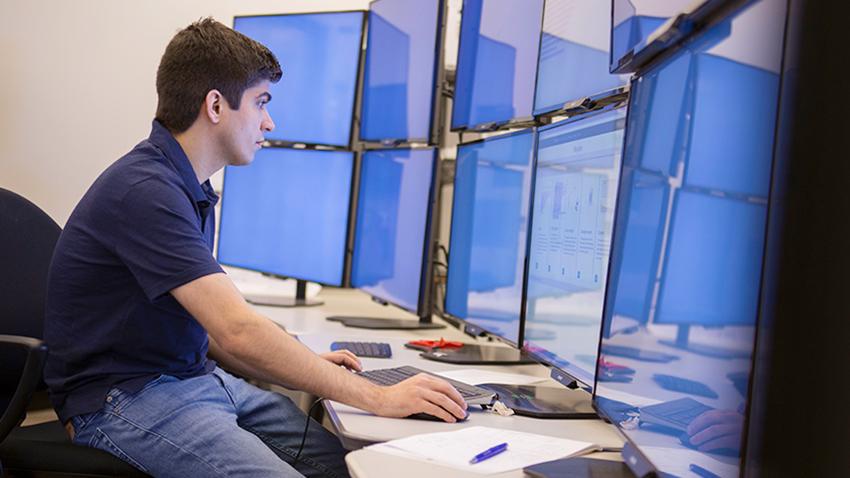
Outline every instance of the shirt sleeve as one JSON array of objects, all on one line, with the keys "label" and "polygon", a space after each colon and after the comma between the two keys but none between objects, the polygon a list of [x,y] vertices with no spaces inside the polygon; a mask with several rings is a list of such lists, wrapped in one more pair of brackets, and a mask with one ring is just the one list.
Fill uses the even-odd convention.
[{"label": "shirt sleeve", "polygon": [[110,231],[116,255],[128,267],[149,300],[154,300],[180,286],[198,278],[223,271],[213,256],[202,230],[191,199],[175,184],[169,184],[166,178],[151,177],[130,187],[111,216],[114,223]]}]

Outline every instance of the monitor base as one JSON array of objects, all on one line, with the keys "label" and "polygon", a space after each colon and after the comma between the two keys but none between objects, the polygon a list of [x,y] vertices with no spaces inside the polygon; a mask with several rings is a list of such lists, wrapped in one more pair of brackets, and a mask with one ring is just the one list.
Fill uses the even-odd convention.
[{"label": "monitor base", "polygon": [[679,341],[665,340],[660,340],[659,343],[682,350],[685,350],[696,354],[714,358],[733,360],[731,359],[745,359],[750,360],[751,354],[745,351],[718,347],[700,344],[687,343],[683,343]]},{"label": "monitor base", "polygon": [[280,307],[309,307],[323,305],[325,302],[312,299],[284,296],[269,294],[246,294],[245,297],[246,301],[252,304],[256,305]]},{"label": "monitor base", "polygon": [[271,294],[264,294],[260,293],[252,294],[244,294],[245,299],[250,303],[257,305],[281,307],[296,307],[319,306],[325,302],[317,300],[306,298],[307,281],[301,280],[296,280],[296,297],[282,296]]},{"label": "monitor base", "polygon": [[536,364],[537,362],[520,351],[512,348],[489,345],[469,344],[464,344],[463,347],[450,349],[443,348],[421,353],[420,356],[426,359],[439,362],[468,365],[511,365]]},{"label": "monitor base", "polygon": [[600,353],[604,355],[621,357],[641,361],[661,363],[667,363],[679,359],[677,356],[665,353],[641,349],[636,347],[619,345],[603,344],[600,349]]},{"label": "monitor base", "polygon": [[480,387],[490,390],[498,394],[498,400],[509,408],[513,409],[516,415],[538,418],[565,419],[598,419],[599,417],[593,408],[591,402],[591,394],[581,389],[572,389],[556,387],[542,387],[523,385],[481,384]]},{"label": "monitor base", "polygon": [[424,322],[420,320],[398,319],[386,319],[371,317],[332,316],[326,320],[339,322],[348,327],[359,328],[382,330],[405,330],[428,329],[442,329],[447,326],[431,322]]},{"label": "monitor base", "polygon": [[636,477],[624,462],[577,457],[572,457],[536,464],[523,469],[525,474],[533,478],[556,478],[565,477],[588,478],[631,478]]}]

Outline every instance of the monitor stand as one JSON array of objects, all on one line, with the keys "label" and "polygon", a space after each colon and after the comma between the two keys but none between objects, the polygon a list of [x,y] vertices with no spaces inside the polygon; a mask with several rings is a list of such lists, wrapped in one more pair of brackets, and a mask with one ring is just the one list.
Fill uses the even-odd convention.
[{"label": "monitor stand", "polygon": [[536,364],[537,362],[516,348],[489,345],[465,344],[459,348],[442,348],[421,353],[420,356],[426,359],[439,362],[468,365],[511,365]]},{"label": "monitor stand", "polygon": [[344,316],[329,316],[326,320],[339,322],[348,327],[369,329],[382,330],[408,330],[431,329],[442,329],[446,327],[445,325],[432,322],[431,317],[420,317],[419,320],[401,319],[386,319],[374,317]]},{"label": "monitor stand", "polygon": [[295,297],[283,296],[272,294],[245,294],[245,299],[250,303],[257,305],[283,307],[319,306],[324,302],[306,298],[307,281],[296,280],[296,293]]},{"label": "monitor stand", "polygon": [[723,348],[701,344],[693,344],[689,343],[689,325],[679,325],[675,341],[663,340],[659,341],[661,344],[680,349],[689,351],[697,354],[714,358],[725,359],[751,359],[751,354],[747,351]]},{"label": "monitor stand", "polygon": [[[592,397],[590,393],[582,389],[574,388],[495,384],[482,384],[478,386],[494,392],[498,394],[498,400],[509,408],[513,409],[516,415],[538,418],[565,419],[595,419],[599,418],[592,406]],[[577,387],[574,381],[572,387]]]}]

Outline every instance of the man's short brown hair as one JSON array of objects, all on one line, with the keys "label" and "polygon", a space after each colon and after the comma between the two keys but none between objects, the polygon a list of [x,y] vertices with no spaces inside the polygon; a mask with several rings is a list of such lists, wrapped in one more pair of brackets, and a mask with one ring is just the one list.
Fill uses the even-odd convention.
[{"label": "man's short brown hair", "polygon": [[261,44],[210,18],[204,18],[179,31],[169,43],[163,55],[157,72],[156,85],[158,100],[156,119],[173,133],[180,133],[187,130],[195,121],[208,92],[214,89],[220,91],[231,109],[239,109],[243,92],[263,80],[277,82],[282,76],[280,65],[272,52]]}]

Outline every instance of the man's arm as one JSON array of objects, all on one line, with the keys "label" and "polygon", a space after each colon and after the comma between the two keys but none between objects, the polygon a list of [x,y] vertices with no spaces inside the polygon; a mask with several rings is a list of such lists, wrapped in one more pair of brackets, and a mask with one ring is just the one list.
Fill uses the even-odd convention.
[{"label": "man's arm", "polygon": [[[414,413],[425,412],[451,422],[463,417],[466,405],[459,393],[445,381],[428,375],[422,374],[390,387],[380,387],[317,355],[248,305],[225,273],[206,275],[174,289],[170,292],[182,306],[207,330],[214,352],[237,371],[261,380],[301,390],[363,409],[382,416],[403,417]],[[340,359],[343,365],[349,365],[344,359]]]}]

